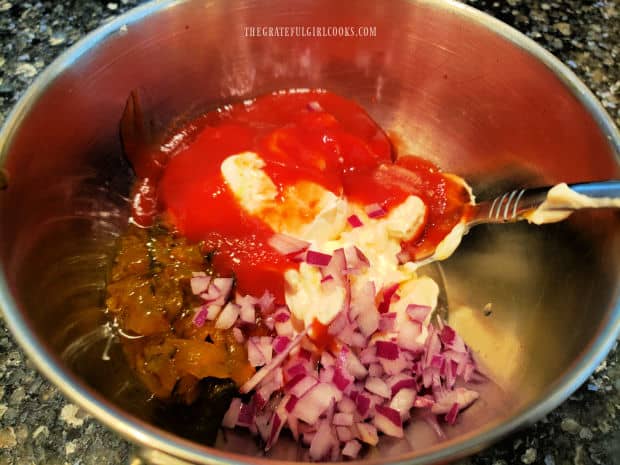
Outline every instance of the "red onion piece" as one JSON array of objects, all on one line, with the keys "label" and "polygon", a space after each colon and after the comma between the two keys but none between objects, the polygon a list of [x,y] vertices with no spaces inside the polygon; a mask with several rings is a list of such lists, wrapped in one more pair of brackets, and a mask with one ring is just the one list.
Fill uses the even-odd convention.
[{"label": "red onion piece", "polygon": [[396,360],[399,355],[399,350],[398,345],[392,342],[386,341],[380,341],[380,340],[376,342],[376,354],[378,358],[383,358],[389,360]]},{"label": "red onion piece", "polygon": [[290,343],[290,339],[288,337],[284,336],[278,336],[274,338],[273,343],[273,350],[278,354],[282,352],[287,348],[289,343]]},{"label": "red onion piece", "polygon": [[349,397],[344,397],[338,402],[337,406],[337,410],[340,412],[345,413],[352,413],[356,411],[357,410],[355,402]]},{"label": "red onion piece", "polygon": [[418,338],[422,333],[422,324],[416,321],[402,321],[399,325],[399,332],[397,338],[398,343],[401,348],[412,351],[416,351],[422,349],[424,345],[418,342]]},{"label": "red onion piece", "polygon": [[317,429],[316,433],[312,439],[310,445],[309,453],[311,458],[317,461],[325,458],[329,455],[332,448],[338,444],[337,439],[332,432],[331,426],[326,422],[322,422]]},{"label": "red onion piece", "polygon": [[321,267],[324,267],[328,265],[331,259],[331,255],[326,254],[316,251],[308,250],[306,254],[305,260],[308,264]]},{"label": "red onion piece", "polygon": [[413,408],[416,397],[416,390],[408,388],[405,388],[398,391],[392,398],[389,405],[391,408],[399,412],[402,418],[405,419],[409,418],[411,409]]},{"label": "red onion piece", "polygon": [[281,233],[276,233],[268,239],[267,243],[278,252],[283,255],[289,255],[301,252],[307,249],[310,245],[310,243]]},{"label": "red onion piece", "polygon": [[276,323],[283,323],[287,322],[290,318],[290,312],[287,306],[281,306],[275,311],[274,315],[274,319]]},{"label": "red onion piece", "polygon": [[346,442],[351,440],[355,438],[355,435],[351,427],[341,426],[336,426],[335,430],[338,438],[340,442]]},{"label": "red onion piece", "polygon": [[379,322],[379,326],[378,330],[381,332],[391,332],[395,331],[395,325],[397,313],[393,312],[389,313],[384,313],[380,315]]},{"label": "red onion piece", "polygon": [[364,417],[368,414],[370,407],[370,402],[371,404],[370,398],[363,394],[358,394],[355,398],[355,402],[358,413],[363,417]]},{"label": "red onion piece", "polygon": [[315,424],[319,418],[330,406],[333,401],[338,401],[341,394],[337,389],[330,384],[326,383],[318,383],[304,394],[299,400],[291,413],[303,421],[309,424]]},{"label": "red onion piece", "polygon": [[240,343],[240,344],[245,342],[245,338],[241,329],[239,328],[233,328],[233,335],[236,341],[236,342]]},{"label": "red onion piece", "polygon": [[371,218],[379,218],[384,216],[388,213],[387,212],[382,206],[377,203],[373,203],[366,206],[365,207],[366,214]]},{"label": "red onion piece", "polygon": [[234,283],[234,279],[229,277],[228,278],[224,277],[219,277],[212,280],[213,285],[217,286],[222,294],[224,298],[228,298],[232,289]]},{"label": "red onion piece", "polygon": [[335,413],[332,422],[333,425],[340,426],[349,426],[353,425],[353,415],[350,413]]},{"label": "red onion piece", "polygon": [[379,313],[383,314],[389,312],[389,308],[393,298],[395,294],[399,287],[398,282],[382,290],[382,300],[378,308]]},{"label": "red onion piece", "polygon": [[432,311],[432,307],[424,305],[413,304],[409,304],[406,309],[406,313],[411,320],[423,323]]},{"label": "red onion piece", "polygon": [[237,398],[233,398],[227,411],[222,420],[222,426],[228,428],[233,428],[237,425],[242,405],[241,399]]},{"label": "red onion piece", "polygon": [[312,388],[318,384],[318,380],[314,378],[309,376],[305,376],[300,380],[290,389],[290,393],[296,397],[301,398],[305,394]]},{"label": "red onion piece", "polygon": [[260,309],[262,316],[270,315],[273,310],[273,306],[275,298],[270,292],[266,290],[260,298],[256,302]]},{"label": "red onion piece", "polygon": [[249,427],[253,425],[255,417],[255,406],[253,402],[248,403],[250,404],[242,404],[238,416],[237,425],[242,426]]},{"label": "red onion piece", "polygon": [[347,218],[348,223],[354,228],[360,227],[364,225],[363,224],[359,217],[356,215],[352,215]]},{"label": "red onion piece", "polygon": [[359,435],[359,439],[364,442],[374,447],[378,442],[378,438],[377,429],[372,425],[368,423],[357,423],[356,425]]},{"label": "red onion piece", "polygon": [[211,277],[205,275],[203,276],[193,276],[190,280],[190,285],[192,294],[197,295],[207,291],[208,288],[211,281]]},{"label": "red onion piece", "polygon": [[391,391],[387,384],[381,378],[373,377],[369,377],[366,381],[365,385],[365,389],[370,392],[384,398],[391,398]]},{"label": "red onion piece", "polygon": [[208,310],[206,306],[204,305],[200,307],[199,307],[194,310],[195,314],[192,320],[193,323],[196,327],[201,328],[205,323],[207,319],[208,314]]},{"label": "red onion piece", "polygon": [[354,274],[358,273],[369,267],[370,263],[368,259],[358,247],[354,246],[349,246],[344,249],[346,268],[347,273]]},{"label": "red onion piece", "polygon": [[249,392],[269,374],[273,370],[282,364],[292,349],[299,345],[304,337],[306,336],[307,328],[303,332],[299,334],[292,340],[287,349],[282,352],[272,359],[270,363],[259,370],[239,389],[240,393],[244,394]]},{"label": "red onion piece", "polygon": [[418,387],[416,382],[414,378],[406,374],[398,374],[391,377],[387,382],[391,390],[391,395],[394,396],[402,389],[408,388],[417,391]]},{"label": "red onion piece", "polygon": [[256,321],[256,314],[254,305],[239,305],[239,314],[240,320],[246,323],[254,324]]},{"label": "red onion piece", "polygon": [[230,329],[235,323],[238,317],[239,313],[239,305],[229,302],[222,310],[219,315],[215,324],[216,329]]},{"label": "red onion piece", "polygon": [[339,390],[343,391],[353,382],[352,378],[345,373],[343,369],[337,366],[333,375],[332,381]]},{"label": "red onion piece", "polygon": [[296,405],[299,398],[293,395],[292,394],[285,405],[285,408],[288,413],[291,413],[294,409],[295,405]]},{"label": "red onion piece", "polygon": [[459,411],[459,405],[458,403],[454,403],[448,412],[445,416],[445,420],[448,424],[453,425],[456,421],[457,416]]},{"label": "red onion piece", "polygon": [[374,425],[385,434],[393,437],[402,438],[404,435],[402,427],[402,421],[400,413],[396,410],[386,406],[376,405],[375,410],[376,414],[373,420]]},{"label": "red onion piece", "polygon": [[361,449],[361,444],[357,440],[353,439],[347,441],[345,445],[342,450],[342,455],[353,459],[357,457]]},{"label": "red onion piece", "polygon": [[448,413],[454,404],[458,404],[462,410],[479,398],[479,393],[462,387],[458,387],[452,391],[445,392],[438,395],[436,399],[436,403],[431,407],[431,412],[435,414],[441,414]]}]

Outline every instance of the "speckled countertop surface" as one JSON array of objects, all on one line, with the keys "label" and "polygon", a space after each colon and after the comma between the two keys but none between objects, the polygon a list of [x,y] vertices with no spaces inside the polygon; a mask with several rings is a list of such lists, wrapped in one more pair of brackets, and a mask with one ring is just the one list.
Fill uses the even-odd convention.
[{"label": "speckled countertop surface", "polygon": [[[127,443],[81,411],[38,375],[11,337],[0,318],[0,465],[58,464],[107,465],[126,463],[131,448]],[[493,447],[471,458],[461,461],[460,465],[542,464],[547,465],[620,465],[620,351],[616,348],[583,386],[561,406],[535,425],[511,436]],[[470,4],[487,12],[521,30],[568,64],[599,98],[616,123],[620,126],[620,3],[613,1],[548,0],[544,1],[518,0],[497,1],[471,0]],[[0,123],[36,75],[60,53],[86,33],[141,2],[133,0],[111,2],[90,0],[69,0],[47,1],[0,0]]]}]

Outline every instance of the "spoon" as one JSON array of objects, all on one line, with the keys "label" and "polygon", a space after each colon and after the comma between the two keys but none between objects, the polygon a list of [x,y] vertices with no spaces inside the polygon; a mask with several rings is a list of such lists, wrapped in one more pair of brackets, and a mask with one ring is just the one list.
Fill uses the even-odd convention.
[{"label": "spoon", "polygon": [[481,202],[472,206],[466,226],[466,230],[479,224],[492,223],[511,223],[524,220],[537,224],[557,222],[566,218],[573,212],[580,209],[595,208],[620,208],[620,180],[569,184],[560,184],[553,186],[513,190],[491,200]]},{"label": "spoon", "polygon": [[565,219],[576,210],[596,208],[620,208],[620,180],[605,181],[569,184],[560,184],[553,186],[517,189],[491,199],[467,206],[462,220],[443,240],[432,253],[416,258],[416,262],[421,265],[446,258],[456,249],[461,239],[472,227],[483,224],[512,223],[523,220],[536,224],[554,223]]}]

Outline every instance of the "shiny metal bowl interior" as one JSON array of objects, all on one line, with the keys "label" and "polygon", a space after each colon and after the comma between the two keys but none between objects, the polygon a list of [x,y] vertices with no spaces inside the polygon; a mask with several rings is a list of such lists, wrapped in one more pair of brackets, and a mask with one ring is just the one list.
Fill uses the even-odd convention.
[{"label": "shiny metal bowl interior", "polygon": [[[0,193],[0,303],[12,332],[43,373],[92,414],[136,444],[198,463],[270,463],[275,460],[296,461],[299,453],[292,442],[266,457],[258,457],[255,443],[246,436],[229,434],[212,449],[184,440],[153,426],[151,413],[130,379],[117,348],[111,347],[109,362],[100,358],[106,342],[102,308],[106,273],[116,238],[127,222],[128,169],[121,156],[117,123],[130,90],[140,87],[149,97],[149,108],[163,127],[205,109],[279,89],[322,87],[359,101],[382,126],[394,132],[405,147],[470,180],[480,198],[512,187],[620,177],[620,137],[608,117],[583,85],[553,57],[510,28],[470,8],[451,2],[363,0],[352,4],[331,1],[275,0],[267,4],[253,0],[211,1],[154,1],[108,24],[72,48],[41,75],[10,116],[0,138],[0,160],[9,180],[8,189]],[[496,383],[483,387],[486,397],[467,412],[445,442],[435,445],[423,427],[412,427],[409,441],[386,441],[361,463],[431,463],[478,450],[507,432],[542,416],[579,386],[611,347],[620,327],[620,216],[612,211],[583,212],[564,223],[541,227],[522,225],[480,227],[472,231],[456,254],[443,264],[451,321],[461,330]],[[255,25],[374,25],[378,34],[372,38],[245,38],[244,27]]]}]

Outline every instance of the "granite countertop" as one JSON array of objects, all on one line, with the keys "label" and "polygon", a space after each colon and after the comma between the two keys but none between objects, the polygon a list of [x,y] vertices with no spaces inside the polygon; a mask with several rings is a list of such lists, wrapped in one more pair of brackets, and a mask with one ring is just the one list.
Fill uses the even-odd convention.
[{"label": "granite countertop", "polygon": [[[0,318],[0,465],[58,464],[107,465],[126,463],[131,446],[76,407],[40,376],[16,345]],[[620,465],[620,350],[616,347],[588,381],[561,406],[534,425],[509,437],[492,447],[458,463],[464,465],[542,464],[547,465]],[[619,127],[620,125],[620,3],[610,0],[593,1],[567,0],[509,0],[505,1],[469,0],[470,4],[516,27],[560,58],[592,89]],[[86,0],[30,1],[18,0],[8,1],[0,0],[0,122],[4,121],[8,112],[35,76],[59,54],[86,33],[142,2],[134,0],[104,1]]]}]

